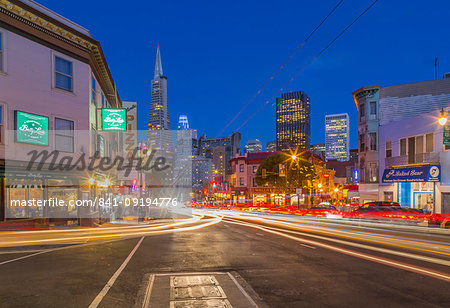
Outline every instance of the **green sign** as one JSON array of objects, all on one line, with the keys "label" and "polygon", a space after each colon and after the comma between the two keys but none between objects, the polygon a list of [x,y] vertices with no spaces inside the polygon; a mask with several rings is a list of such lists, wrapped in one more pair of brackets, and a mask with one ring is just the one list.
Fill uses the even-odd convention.
[{"label": "green sign", "polygon": [[443,144],[446,145],[450,145],[450,125],[444,125],[443,132]]},{"label": "green sign", "polygon": [[47,146],[48,144],[48,137],[49,121],[48,117],[27,113],[20,111],[15,111],[15,120],[16,138],[16,142],[24,143]]},{"label": "green sign", "polygon": [[126,129],[126,120],[127,118],[126,113],[126,109],[108,108],[103,108],[102,111],[102,126],[103,130],[108,131],[125,131]]}]

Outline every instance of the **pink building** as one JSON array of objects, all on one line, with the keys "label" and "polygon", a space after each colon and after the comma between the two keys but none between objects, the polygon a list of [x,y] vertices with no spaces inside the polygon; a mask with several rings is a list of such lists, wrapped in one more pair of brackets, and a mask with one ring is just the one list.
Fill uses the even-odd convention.
[{"label": "pink building", "polygon": [[[100,107],[120,107],[121,103],[116,94],[114,83],[99,42],[92,38],[88,30],[32,1],[15,1],[11,3],[3,1],[0,6],[0,159],[5,165],[5,159],[26,160],[26,153],[37,146],[43,150],[59,150],[71,155],[76,155],[82,152],[92,153],[97,145],[97,141],[76,137],[76,131],[83,131],[87,132],[101,129],[100,120]],[[5,185],[5,178],[1,179],[1,192],[2,206],[0,212],[0,219],[5,219],[5,206],[12,197],[23,199],[49,197],[53,194],[57,194],[64,198],[78,197],[85,192],[72,190],[61,192],[52,191],[48,186],[75,184],[66,179],[46,178],[46,174],[34,175],[34,179],[26,174],[23,179],[10,174],[8,176],[18,178],[9,185]],[[19,139],[16,132],[22,117],[31,119],[48,129],[48,137],[44,143],[40,145],[26,143]],[[101,145],[108,150],[108,144]]]}]

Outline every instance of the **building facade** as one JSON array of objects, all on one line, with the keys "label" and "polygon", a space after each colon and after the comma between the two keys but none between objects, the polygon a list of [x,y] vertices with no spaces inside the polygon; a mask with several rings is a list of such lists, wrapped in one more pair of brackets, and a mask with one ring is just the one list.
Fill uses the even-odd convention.
[{"label": "building facade", "polygon": [[318,143],[320,144],[315,144],[310,146],[310,151],[318,155],[324,160],[325,160],[325,151],[326,147],[324,143]]},{"label": "building facade", "polygon": [[325,159],[328,160],[334,159],[340,161],[349,161],[349,117],[347,113],[340,114],[326,115],[325,118]]},{"label": "building facade", "polygon": [[[448,110],[450,99],[450,79],[441,79],[384,87],[370,87],[359,90],[354,93],[359,111],[363,118],[360,122],[360,137],[359,160],[361,186],[363,181],[372,180],[370,184],[377,183],[378,188],[375,196],[368,196],[372,200],[390,200],[398,202],[402,205],[439,213],[449,213],[450,193],[449,165],[450,155],[450,146],[443,144],[443,128],[437,122],[441,109]],[[372,97],[366,97],[360,95],[371,89],[376,91]],[[370,165],[376,166],[376,176]],[[360,111],[369,105],[369,110]],[[366,105],[361,109],[361,103]]]},{"label": "building facade", "polygon": [[298,149],[309,149],[310,145],[310,98],[302,91],[297,91],[295,92],[283,93],[280,98],[276,98],[276,133],[277,151],[286,151]]},{"label": "building facade", "polygon": [[256,139],[251,139],[249,140],[248,140],[244,148],[244,153],[249,153],[262,152],[262,144],[260,140]]},{"label": "building facade", "polygon": [[276,149],[276,141],[269,141],[271,142],[266,142],[266,152],[274,152],[278,151]]},{"label": "building facade", "polygon": [[358,175],[360,199],[360,203],[378,200],[378,185],[379,181],[378,172],[379,168],[378,145],[379,110],[378,106],[379,102],[380,86],[373,86],[369,87],[365,87],[353,92],[353,96],[358,112]]},{"label": "building facade", "polygon": [[[1,198],[0,219],[13,216],[17,218],[22,214],[26,216],[30,214],[9,207],[10,200],[48,199],[54,197],[66,200],[75,200],[92,194],[85,174],[61,172],[53,174],[21,172],[20,163],[27,160],[26,153],[32,149],[31,145],[20,140],[17,136],[19,117],[25,117],[39,125],[47,139],[39,148],[50,152],[54,150],[60,151],[73,158],[83,154],[91,155],[98,151],[101,156],[115,155],[119,149],[108,139],[96,139],[94,133],[102,129],[101,121],[102,107],[122,108],[121,102],[99,42],[92,38],[88,30],[44,7],[32,1],[2,1],[0,5],[0,123],[0,159],[4,168],[6,158],[11,166],[7,173],[9,184],[1,177]],[[47,216],[44,211],[39,209],[32,215],[36,217]],[[76,210],[68,207],[67,212],[68,216],[77,215]],[[93,138],[80,138],[79,131],[85,132]],[[100,174],[92,174],[92,180],[100,180]],[[13,157],[5,157],[6,153],[14,153]]]}]

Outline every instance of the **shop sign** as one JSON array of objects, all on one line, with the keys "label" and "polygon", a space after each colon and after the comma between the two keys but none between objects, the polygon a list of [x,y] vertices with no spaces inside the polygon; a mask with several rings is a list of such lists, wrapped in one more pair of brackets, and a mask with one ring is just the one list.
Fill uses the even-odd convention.
[{"label": "shop sign", "polygon": [[450,125],[444,125],[443,130],[443,144],[446,145],[450,145]]},{"label": "shop sign", "polygon": [[20,111],[15,111],[15,118],[16,142],[24,143],[47,146],[48,144],[48,131],[49,121],[48,117],[27,113]]},{"label": "shop sign", "polygon": [[125,131],[127,127],[127,114],[126,109],[110,108],[103,108],[102,111],[102,129],[105,131]]},{"label": "shop sign", "polygon": [[428,166],[408,167],[395,169],[391,168],[385,169],[383,174],[382,181],[384,183],[407,182],[440,182],[441,178],[441,173],[440,166],[432,165]]}]

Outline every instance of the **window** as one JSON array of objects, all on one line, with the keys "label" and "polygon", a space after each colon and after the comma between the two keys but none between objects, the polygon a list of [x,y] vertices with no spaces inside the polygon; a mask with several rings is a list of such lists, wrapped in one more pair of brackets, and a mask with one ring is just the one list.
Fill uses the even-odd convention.
[{"label": "window", "polygon": [[369,133],[370,141],[370,150],[372,151],[376,151],[377,149],[377,134],[375,133]]},{"label": "window", "polygon": [[253,173],[256,174],[258,169],[258,167],[257,166],[253,166]]},{"label": "window", "polygon": [[101,94],[101,100],[102,108],[103,108],[107,107],[105,105],[105,98],[103,92]]},{"label": "window", "polygon": [[360,146],[360,152],[364,152],[365,150],[365,136],[364,134],[360,134],[359,136]]},{"label": "window", "polygon": [[426,152],[429,153],[434,151],[434,134],[432,133],[428,133],[430,134],[426,134]]},{"label": "window", "polygon": [[0,32],[0,72],[4,72],[4,58],[3,60],[4,54],[4,44],[3,42],[4,36],[2,32]]},{"label": "window", "polygon": [[360,104],[359,107],[359,116],[360,122],[363,122],[365,118],[365,104],[363,103],[364,104]]},{"label": "window", "polygon": [[91,101],[95,106],[95,102],[96,88],[96,82],[93,76],[92,76],[91,97]]},{"label": "window", "polygon": [[244,164],[240,164],[239,169],[240,167],[240,172],[244,172]]},{"label": "window", "polygon": [[55,118],[55,149],[59,151],[68,152],[74,153],[74,122],[72,121],[62,119],[58,118]]},{"label": "window", "polygon": [[243,186],[244,184],[244,179],[242,176],[240,179],[240,186]]},{"label": "window", "polygon": [[58,88],[69,91],[73,91],[73,75],[72,62],[66,60],[59,57],[55,56],[55,87]]},{"label": "window", "polygon": [[254,178],[253,177],[252,182],[253,187],[257,187],[256,178]]},{"label": "window", "polygon": [[406,147],[407,141],[406,143],[406,138],[402,138],[401,140],[400,138],[400,156],[406,156],[406,152],[407,146]]},{"label": "window", "polygon": [[375,120],[377,117],[377,105],[376,101],[372,101],[371,103],[370,101],[370,120]]},{"label": "window", "polygon": [[369,181],[372,182],[377,182],[378,170],[377,164],[375,163],[370,163],[369,166],[369,177],[370,175]]},{"label": "window", "polygon": [[385,156],[386,158],[391,157],[392,157],[392,141],[386,141],[385,152]]}]

